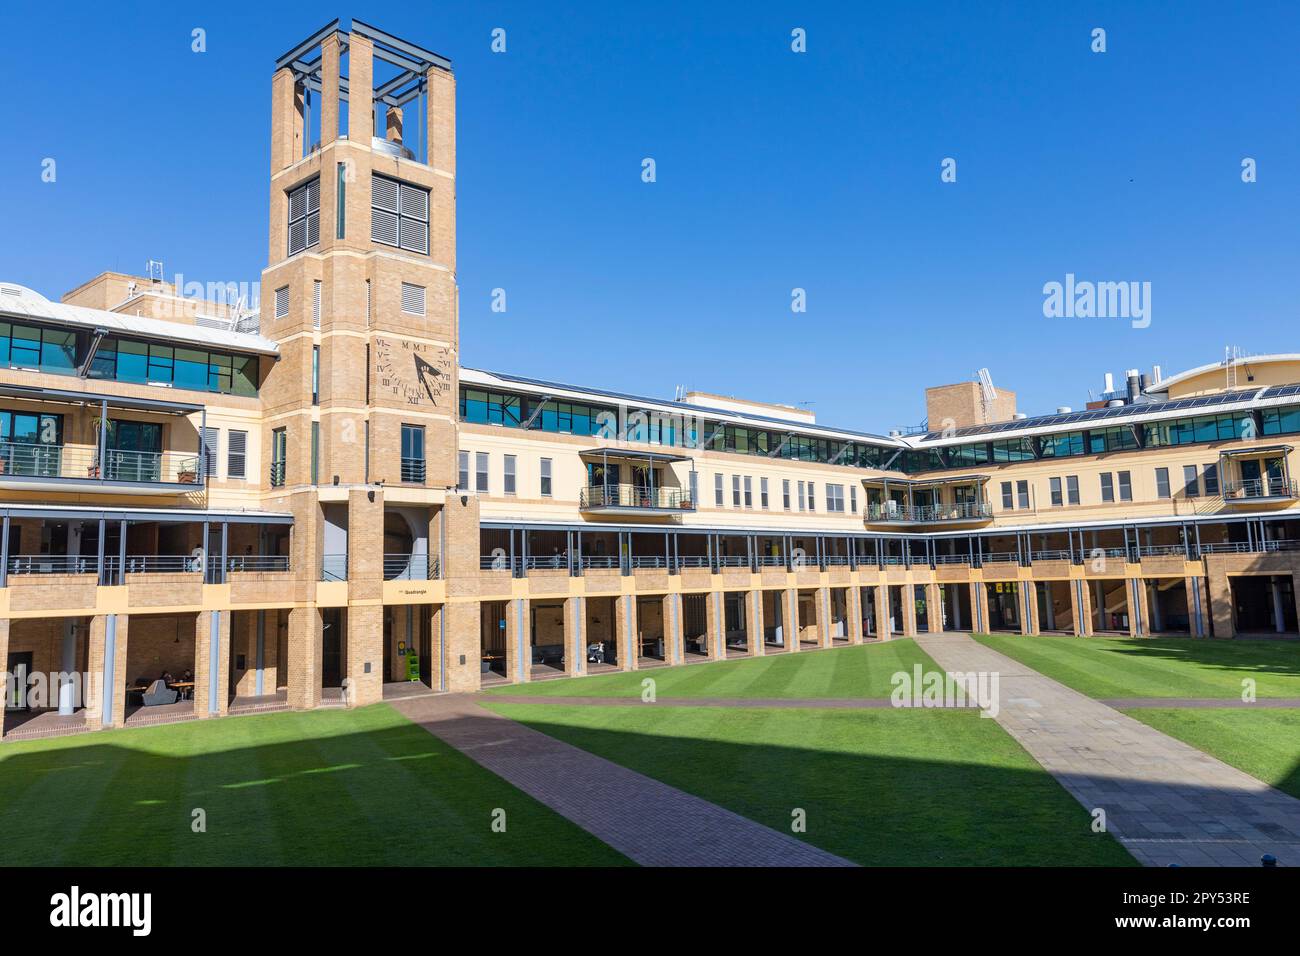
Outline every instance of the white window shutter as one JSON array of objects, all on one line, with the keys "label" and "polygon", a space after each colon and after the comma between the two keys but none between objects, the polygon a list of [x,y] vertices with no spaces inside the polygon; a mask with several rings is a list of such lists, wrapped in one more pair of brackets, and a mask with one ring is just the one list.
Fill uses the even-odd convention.
[{"label": "white window shutter", "polygon": [[313,327],[317,329],[321,328],[321,314],[322,282],[319,280],[315,280],[313,286]]},{"label": "white window shutter", "polygon": [[421,316],[425,316],[425,287],[403,282],[401,286],[401,308],[404,313]]}]

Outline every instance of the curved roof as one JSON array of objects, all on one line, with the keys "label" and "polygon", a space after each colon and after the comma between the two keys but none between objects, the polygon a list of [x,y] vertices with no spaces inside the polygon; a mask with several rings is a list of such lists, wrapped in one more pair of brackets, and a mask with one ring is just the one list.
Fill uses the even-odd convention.
[{"label": "curved roof", "polygon": [[[1226,369],[1229,364],[1224,360],[1189,369],[1161,379],[1158,383],[1149,384],[1144,391],[1145,394],[1160,394],[1168,391],[1170,385],[1177,384],[1210,372]],[[1246,365],[1258,365],[1288,362],[1300,362],[1300,353],[1274,353],[1255,356],[1247,356],[1237,360],[1235,364]]]}]

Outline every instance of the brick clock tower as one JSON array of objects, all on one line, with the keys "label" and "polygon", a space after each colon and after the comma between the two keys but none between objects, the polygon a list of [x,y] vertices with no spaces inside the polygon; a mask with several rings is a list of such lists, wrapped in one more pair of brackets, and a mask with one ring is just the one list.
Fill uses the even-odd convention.
[{"label": "brick clock tower", "polygon": [[[346,30],[335,20],[278,59],[272,83],[269,257],[261,288],[261,332],[279,343],[280,358],[264,383],[263,489],[268,505],[295,512],[293,555],[305,606],[289,614],[290,705],[314,706],[335,677],[347,685],[351,703],[366,703],[382,695],[384,632],[392,628],[383,606],[384,562],[395,508],[417,526],[427,515],[426,555],[436,555],[445,532],[440,505],[457,480],[457,299],[455,245],[455,84],[449,60],[354,19]],[[332,608],[329,582],[347,581],[343,608]]]}]

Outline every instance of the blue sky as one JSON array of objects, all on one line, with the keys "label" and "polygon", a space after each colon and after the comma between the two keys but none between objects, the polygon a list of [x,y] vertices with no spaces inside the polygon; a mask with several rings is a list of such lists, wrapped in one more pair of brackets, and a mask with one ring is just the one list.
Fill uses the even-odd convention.
[{"label": "blue sky", "polygon": [[[878,431],[924,418],[923,386],[967,379],[982,365],[1032,413],[1082,403],[1106,372],[1160,364],[1169,371],[1218,360],[1229,343],[1253,352],[1297,351],[1300,179],[1300,6],[1294,3],[988,4],[622,4],[444,3],[355,3],[351,9],[228,3],[209,13],[154,7],[121,13],[107,4],[17,4],[6,20],[16,34],[0,62],[0,119],[6,132],[0,163],[7,228],[0,230],[0,275],[55,297],[104,268],[138,272],[152,256],[192,279],[255,282],[266,261],[269,85],[274,58],[334,16],[355,16],[451,57],[458,75],[458,220],[462,363],[666,397],[679,385],[772,401],[809,403],[823,423]],[[1136,330],[1124,319],[1044,319],[1042,285],[1070,273],[1087,280],[1151,282],[1151,327]],[[1242,158],[1258,161],[1258,183],[1241,183]],[[790,51],[792,28],[807,30],[807,54]],[[207,53],[190,52],[192,28],[207,30]],[[957,160],[957,183],[940,182],[940,161]],[[491,312],[491,289],[506,289],[508,312]],[[1107,52],[1090,52],[1092,28],[1106,29]],[[657,183],[641,182],[642,158],[656,159]],[[506,29],[507,53],[490,52],[494,27]],[[43,158],[57,160],[57,182],[40,181]],[[790,311],[794,287],[806,289],[807,313]]]}]

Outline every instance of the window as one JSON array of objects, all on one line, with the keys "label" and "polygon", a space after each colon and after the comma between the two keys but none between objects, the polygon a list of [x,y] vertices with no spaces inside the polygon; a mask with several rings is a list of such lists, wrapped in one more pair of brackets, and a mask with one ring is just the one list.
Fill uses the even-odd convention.
[{"label": "window", "polygon": [[689,474],[689,485],[688,498],[686,503],[686,507],[693,508],[698,507],[699,501],[698,474],[693,467]]},{"label": "window", "polygon": [[419,316],[425,316],[425,287],[420,286],[405,282],[401,282],[401,309],[403,313]]},{"label": "window", "polygon": [[1117,473],[1121,501],[1132,501],[1132,495],[1131,476],[1129,471],[1121,471]]},{"label": "window", "polygon": [[1053,477],[1049,479],[1050,493],[1050,502],[1053,507],[1061,506],[1063,503],[1062,486],[1060,477]]},{"label": "window", "polygon": [[345,239],[346,203],[347,164],[340,161],[337,165],[336,193],[337,197],[336,212],[336,238]]},{"label": "window", "polygon": [[319,421],[311,421],[311,449],[310,478],[311,483],[315,485],[319,483],[319,471],[320,425]]},{"label": "window", "polygon": [[1220,494],[1218,471],[1218,467],[1217,463],[1208,463],[1203,466],[1204,493],[1208,496],[1216,496]]},{"label": "window", "polygon": [[807,482],[807,507],[810,512],[815,511],[815,486],[813,482]]},{"label": "window", "polygon": [[476,491],[479,493],[489,493],[489,454],[478,451],[475,455],[476,481]]},{"label": "window", "polygon": [[724,505],[723,476],[718,472],[715,476],[715,506],[721,509]]},{"label": "window", "polygon": [[989,462],[989,444],[984,442],[967,445],[953,446],[948,450],[949,466],[955,468],[983,464]]},{"label": "window", "polygon": [[407,424],[401,424],[401,457],[400,466],[402,482],[423,484],[426,476],[425,471],[426,460],[425,451],[425,426]]},{"label": "window", "polygon": [[733,507],[740,508],[741,502],[740,477],[736,475],[732,475],[732,497]]},{"label": "window", "polygon": [[429,195],[427,191],[415,186],[375,174],[372,178],[372,241],[419,253],[428,253],[428,221]]},{"label": "window", "polygon": [[850,510],[855,516],[858,512],[857,499],[857,485],[849,485],[850,497]]},{"label": "window", "polygon": [[321,325],[321,315],[322,283],[320,280],[314,280],[313,285],[312,316],[313,329],[320,329]]},{"label": "window", "polygon": [[1067,502],[1071,505],[1080,505],[1080,500],[1079,484],[1077,476],[1067,476],[1066,483]]},{"label": "window", "polygon": [[791,508],[790,492],[791,490],[789,480],[783,479],[782,483],[783,509],[790,512]]},{"label": "window", "polygon": [[516,456],[512,455],[504,455],[504,462],[503,489],[504,494],[513,495],[516,493]]},{"label": "window", "polygon": [[205,454],[205,473],[208,478],[215,477],[218,472],[219,448],[219,429],[207,426],[203,431],[203,442]]},{"label": "window", "polygon": [[552,496],[552,459],[548,458],[542,458],[540,462],[540,492],[541,496],[546,497]]},{"label": "window", "polygon": [[1288,406],[1263,410],[1261,432],[1266,435],[1271,435],[1300,432],[1300,406]]},{"label": "window", "polygon": [[275,318],[279,319],[287,317],[289,312],[289,287],[285,286],[275,290],[274,297],[274,306]]},{"label": "window", "polygon": [[288,255],[294,255],[319,243],[319,178],[315,178],[288,193]]},{"label": "window", "polygon": [[805,510],[805,482],[799,481],[797,486],[798,502],[798,508],[801,512]]},{"label": "window", "polygon": [[1119,426],[1110,428],[1089,431],[1089,452],[1096,454],[1115,451],[1136,449],[1138,444],[1133,428],[1128,426]]},{"label": "window", "polygon": [[1017,481],[1017,490],[1018,506],[1021,510],[1030,508],[1030,497],[1028,481],[1024,480]]},{"label": "window", "polygon": [[1168,468],[1161,467],[1155,469],[1156,493],[1158,498],[1169,498],[1170,494],[1169,475]]},{"label": "window", "polygon": [[763,510],[769,509],[769,486],[767,477],[762,477],[760,480],[760,505]]},{"label": "window", "polygon": [[227,453],[227,479],[244,479],[246,475],[246,460],[247,438],[248,433],[244,431],[230,430],[228,434]]},{"label": "window", "polygon": [[842,484],[827,483],[825,487],[826,491],[826,510],[831,513],[840,513],[844,512],[844,489]]},{"label": "window", "polygon": [[1084,453],[1083,432],[1072,432],[1063,434],[1045,436],[1040,440],[1041,458],[1055,458],[1079,455]]},{"label": "window", "polygon": [[1104,503],[1114,502],[1114,488],[1113,475],[1110,473],[1104,473],[1100,474],[1101,500]]},{"label": "window", "polygon": [[319,384],[320,362],[320,346],[313,346],[312,361],[312,405],[319,405]]},{"label": "window", "polygon": [[282,427],[272,430],[272,437],[270,483],[272,487],[281,487],[285,485],[286,477],[287,438],[286,429]]},{"label": "window", "polygon": [[76,333],[66,331],[0,323],[0,363],[23,368],[39,368],[43,370],[69,374],[76,370]]},{"label": "window", "polygon": [[469,468],[469,452],[461,450],[458,454],[458,489],[464,491],[468,491],[470,487]]},{"label": "window", "polygon": [[746,475],[743,480],[744,484],[744,504],[746,508],[753,508],[752,483],[752,478]]},{"label": "window", "polygon": [[1183,470],[1184,472],[1184,491],[1186,497],[1196,497],[1200,496],[1200,481],[1198,475],[1198,470],[1196,465],[1185,465]]},{"label": "window", "polygon": [[1033,460],[1035,457],[1032,438],[1019,438],[1019,439],[992,442],[993,462],[1012,462]]},{"label": "window", "polygon": [[1013,490],[1012,482],[1004,480],[1001,484],[1002,509],[1011,511],[1014,507]]},{"label": "window", "polygon": [[1146,444],[1150,447],[1160,447],[1212,441],[1237,439],[1248,433],[1246,429],[1253,428],[1253,416],[1248,412],[1242,413],[1204,416],[1151,423],[1146,426]]}]

